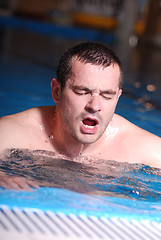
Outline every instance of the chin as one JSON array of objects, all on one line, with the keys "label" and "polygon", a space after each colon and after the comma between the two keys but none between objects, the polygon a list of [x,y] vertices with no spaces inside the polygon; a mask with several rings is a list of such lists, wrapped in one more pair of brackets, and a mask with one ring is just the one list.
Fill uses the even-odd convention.
[{"label": "chin", "polygon": [[79,138],[76,140],[83,144],[91,144],[96,142],[99,138],[97,135],[97,137],[95,136],[89,135],[91,136],[85,136],[81,138]]}]

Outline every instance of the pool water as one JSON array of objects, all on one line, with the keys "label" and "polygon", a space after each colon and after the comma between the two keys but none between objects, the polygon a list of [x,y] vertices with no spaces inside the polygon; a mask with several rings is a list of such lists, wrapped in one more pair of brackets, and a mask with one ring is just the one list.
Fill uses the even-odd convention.
[{"label": "pool water", "polygon": [[108,196],[120,198],[154,202],[152,201],[161,202],[161,170],[156,168],[152,168],[148,166],[137,164],[120,163],[116,161],[109,160],[97,159],[90,157],[79,157],[77,160],[71,161],[56,155],[50,152],[39,150],[34,151],[18,149],[13,149],[9,150],[6,150],[5,154],[1,160],[0,168],[1,172],[4,172],[11,176],[24,177],[37,183],[41,187],[49,187],[66,189],[75,192],[99,196]]},{"label": "pool water", "polygon": [[[90,165],[79,162],[71,162],[65,159],[56,158],[53,163],[51,153],[34,152],[23,150],[12,149],[11,151],[6,153],[5,161],[1,160],[1,170],[7,172],[11,175],[15,175],[27,177],[39,182],[41,187],[30,192],[0,189],[0,204],[5,204],[11,206],[37,208],[45,210],[48,209],[57,212],[81,214],[87,215],[92,214],[99,216],[120,216],[140,218],[150,218],[161,222],[161,171],[144,165],[121,163],[113,161],[109,161],[105,163],[100,161],[96,168],[92,168]],[[55,75],[55,68],[50,66],[44,61],[37,61],[34,51],[29,54],[33,57],[28,58],[26,52],[22,54],[16,54],[11,42],[1,53],[0,62],[0,97],[1,101],[0,116],[11,114],[33,107],[54,104],[51,97],[50,88],[50,81]],[[141,99],[139,89],[129,82],[124,85],[124,93],[119,102],[116,112],[141,127],[161,137],[161,115],[160,108],[161,104],[156,106],[155,101],[146,101],[147,98]],[[73,44],[73,41],[66,41],[65,46]],[[60,39],[56,39],[54,44],[58,44]],[[17,35],[9,31],[4,35],[9,34]],[[102,164],[106,170],[106,171],[101,170]],[[28,48],[27,42],[23,49]]]}]

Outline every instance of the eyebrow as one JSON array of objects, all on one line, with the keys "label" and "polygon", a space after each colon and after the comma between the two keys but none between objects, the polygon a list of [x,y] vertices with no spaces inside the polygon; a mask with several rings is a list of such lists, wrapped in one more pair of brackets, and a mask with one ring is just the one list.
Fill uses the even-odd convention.
[{"label": "eyebrow", "polygon": [[104,94],[115,95],[116,93],[117,92],[111,89],[108,90],[103,91],[105,90],[99,92],[102,94]]},{"label": "eyebrow", "polygon": [[[78,90],[83,90],[88,92],[92,92],[95,90],[93,90],[81,85],[70,85],[69,88],[73,90],[80,89]],[[115,95],[116,93],[117,92],[111,89],[108,90],[103,90],[101,91],[100,89],[100,93],[103,94]]]}]

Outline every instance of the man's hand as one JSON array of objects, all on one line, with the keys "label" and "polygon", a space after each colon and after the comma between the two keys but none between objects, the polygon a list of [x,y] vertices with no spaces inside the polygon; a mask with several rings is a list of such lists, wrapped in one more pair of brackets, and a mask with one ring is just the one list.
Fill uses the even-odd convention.
[{"label": "man's hand", "polygon": [[2,187],[6,189],[22,190],[31,191],[32,191],[32,188],[37,188],[35,189],[39,188],[39,185],[33,181],[23,177],[17,177],[9,176],[5,174],[0,174],[0,187]]}]

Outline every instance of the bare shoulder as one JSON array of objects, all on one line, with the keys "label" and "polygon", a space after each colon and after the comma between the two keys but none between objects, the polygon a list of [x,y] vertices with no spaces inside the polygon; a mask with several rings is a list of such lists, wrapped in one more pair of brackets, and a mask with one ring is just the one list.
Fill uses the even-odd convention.
[{"label": "bare shoulder", "polygon": [[32,116],[34,116],[36,111],[36,108],[32,108],[34,109],[31,109],[18,113],[12,115],[8,115],[0,118],[0,127],[3,132],[8,132],[8,131],[12,133],[18,129],[16,127],[20,126],[18,127],[24,126],[28,124]]},{"label": "bare shoulder", "polygon": [[161,167],[161,138],[139,127],[122,117],[118,115],[116,115],[115,122],[120,125],[120,132],[121,144],[127,148],[130,153],[135,159],[138,158],[141,163],[156,167]]},{"label": "bare shoulder", "polygon": [[133,123],[122,117],[118,115],[116,115],[116,124],[120,125],[120,130],[122,134],[126,134],[126,137],[129,137],[137,140],[138,141],[142,141],[143,139],[147,141],[152,140],[152,141],[155,140],[159,142],[161,142],[161,138],[160,137],[155,135],[152,133],[148,132],[148,131],[143,129],[139,127]]},{"label": "bare shoulder", "polygon": [[31,111],[29,110],[23,112],[11,115],[5,116],[1,118],[0,119],[0,133],[1,131],[0,138],[0,151],[5,150],[3,149],[10,148],[20,146],[20,142],[22,142],[22,136],[24,136],[25,132],[26,127],[27,129],[27,119],[29,118],[28,115],[30,115]]},{"label": "bare shoulder", "polygon": [[36,130],[43,120],[42,120],[50,111],[50,107],[37,107],[39,108],[34,108],[15,114],[7,116],[0,118],[0,151],[5,150],[3,149],[17,147],[24,148],[26,147],[28,142],[30,141],[31,142],[32,137],[36,131]]}]

